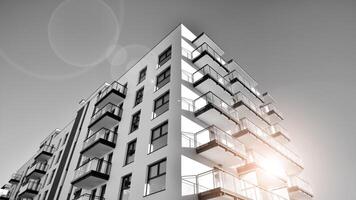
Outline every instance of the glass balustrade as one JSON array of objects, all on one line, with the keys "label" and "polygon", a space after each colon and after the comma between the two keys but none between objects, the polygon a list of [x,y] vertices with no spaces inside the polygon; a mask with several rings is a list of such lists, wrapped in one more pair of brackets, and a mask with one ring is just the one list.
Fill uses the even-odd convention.
[{"label": "glass balustrade", "polygon": [[95,113],[92,117],[90,123],[92,123],[98,119],[102,116],[107,113],[111,113],[115,115],[116,116],[121,117],[122,111],[123,110],[119,107],[111,103],[109,103],[104,106],[104,107],[97,111]]},{"label": "glass balustrade", "polygon": [[203,77],[205,75],[209,75],[223,86],[231,93],[233,93],[232,88],[231,90],[230,82],[210,66],[207,64],[205,65],[192,74],[193,83],[197,81]]},{"label": "glass balustrade", "polygon": [[111,163],[107,161],[101,159],[95,158],[93,158],[85,162],[75,170],[74,179],[77,179],[82,176],[93,171],[97,172],[102,174],[109,175],[111,168]]},{"label": "glass balustrade", "polygon": [[297,176],[293,177],[291,177],[290,180],[290,186],[292,187],[294,186],[299,188],[303,190],[312,195],[313,193],[312,189],[309,183],[303,179]]},{"label": "glass balustrade", "polygon": [[99,93],[97,97],[97,102],[99,101],[111,91],[114,90],[119,92],[125,95],[126,95],[127,91],[127,88],[119,83],[115,81],[113,83],[106,87],[100,92]]},{"label": "glass balustrade", "polygon": [[83,149],[87,148],[89,146],[100,139],[103,139],[109,142],[116,143],[117,133],[111,130],[104,128],[101,129],[91,134],[84,142]]},{"label": "glass balustrade", "polygon": [[255,95],[261,98],[261,93],[256,89],[255,84],[247,80],[244,76],[237,72],[237,70],[232,70],[232,71],[224,77],[231,80],[232,80],[236,78],[237,79],[250,91]]},{"label": "glass balustrade", "polygon": [[263,112],[262,111],[259,107],[258,105],[257,105],[247,97],[240,91],[238,92],[234,95],[234,101],[237,102],[241,101],[251,109],[257,113],[258,115],[262,116]]},{"label": "glass balustrade", "polygon": [[222,56],[218,54],[215,50],[206,43],[205,42],[199,46],[194,50],[191,53],[191,59],[195,59],[197,57],[202,53],[205,51],[207,52],[216,60],[222,65],[224,66],[227,63]]},{"label": "glass balustrade", "polygon": [[74,200],[105,200],[105,198],[100,196],[96,196],[89,194],[82,194],[82,195],[78,197],[73,199]]}]

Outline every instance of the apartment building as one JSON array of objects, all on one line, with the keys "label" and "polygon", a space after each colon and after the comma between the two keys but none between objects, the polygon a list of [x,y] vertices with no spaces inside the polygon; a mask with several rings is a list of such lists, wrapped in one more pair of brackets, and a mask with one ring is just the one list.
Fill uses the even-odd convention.
[{"label": "apartment building", "polygon": [[290,147],[291,138],[281,124],[285,116],[277,109],[275,99],[268,93],[259,91],[258,83],[234,60],[223,58],[224,52],[206,33],[197,35],[181,24],[166,36],[133,66],[114,82],[104,84],[89,97],[81,103],[76,115],[70,123],[60,130],[56,128],[39,146],[39,151],[11,176],[8,184],[4,185],[4,192],[0,199],[67,200],[142,200],[166,199],[195,200],[221,199],[248,200],[308,200],[313,198],[313,194],[308,183],[300,177],[304,167],[300,158]]}]

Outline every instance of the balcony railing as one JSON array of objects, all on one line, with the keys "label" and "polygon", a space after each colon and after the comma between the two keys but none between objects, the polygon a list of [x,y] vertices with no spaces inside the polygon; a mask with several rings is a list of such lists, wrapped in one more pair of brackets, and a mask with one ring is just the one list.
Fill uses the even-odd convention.
[{"label": "balcony railing", "polygon": [[293,177],[291,177],[290,180],[290,187],[297,187],[303,190],[311,195],[313,194],[312,188],[311,187],[309,183],[301,178],[297,176]]},{"label": "balcony railing", "polygon": [[41,188],[41,185],[39,181],[35,180],[29,180],[28,182],[23,185],[20,189],[20,193],[19,196],[22,197],[26,198],[27,197],[32,197],[36,195],[37,195]]},{"label": "balcony railing", "polygon": [[263,189],[259,187],[241,179],[232,174],[223,171],[218,169],[214,169],[209,171],[208,171],[201,174],[197,175],[196,179],[197,191],[198,194],[204,192],[215,189],[221,189],[225,190],[234,194],[240,195],[254,200],[287,200],[287,199],[272,192]]},{"label": "balcony railing", "polygon": [[104,128],[101,129],[91,134],[84,142],[83,149],[84,149],[91,145],[97,141],[101,139],[105,140],[112,143],[116,143],[117,135],[117,133],[111,130]]},{"label": "balcony railing", "polygon": [[27,176],[32,175],[30,174],[36,171],[44,172],[44,174],[47,170],[49,166],[46,164],[48,163],[38,162],[30,168],[29,169],[27,175]]},{"label": "balcony railing", "polygon": [[122,109],[119,107],[111,103],[108,103],[102,108],[95,112],[95,113],[92,117],[90,121],[90,125],[91,124],[97,120],[104,115],[108,113],[110,113],[118,117],[121,117],[122,113]]},{"label": "balcony railing", "polygon": [[237,70],[232,70],[230,73],[225,76],[225,77],[231,81],[235,79],[236,79],[242,83],[245,87],[257,97],[261,100],[262,100],[261,94],[254,86],[254,84],[247,80],[244,76],[237,72]]},{"label": "balcony railing", "polygon": [[75,170],[74,179],[75,180],[91,172],[96,172],[101,174],[108,175],[110,174],[111,167],[111,163],[107,161],[96,158],[94,158],[84,163]]},{"label": "balcony railing", "polygon": [[272,111],[274,111],[279,117],[283,119],[283,115],[276,107],[273,103],[268,103],[268,104],[261,106],[262,111],[264,111],[264,113],[268,114]]},{"label": "balcony railing", "polygon": [[205,42],[199,46],[194,50],[191,52],[191,56],[190,56],[192,60],[196,58],[202,53],[205,51],[207,52],[216,60],[223,66],[227,63],[226,62],[221,55],[220,55],[211,47],[206,43]]},{"label": "balcony railing", "polygon": [[284,145],[283,145],[275,140],[275,139],[263,131],[256,125],[252,122],[247,119],[248,118],[242,118],[241,121],[242,129],[247,129],[252,132],[258,137],[274,148],[282,154],[290,159],[299,165],[302,166],[302,162],[298,155]]},{"label": "balcony railing", "polygon": [[47,161],[51,156],[52,158],[52,156],[56,149],[53,145],[45,145],[41,146],[35,157],[35,160],[38,161],[42,162]]},{"label": "balcony railing", "polygon": [[219,109],[224,112],[230,116],[235,120],[238,121],[239,117],[237,111],[234,109],[232,107],[219,97],[215,95],[215,94],[211,92],[207,92],[193,101],[194,112],[195,111],[197,111],[202,108],[208,105],[209,103],[215,106]]},{"label": "balcony railing", "polygon": [[110,85],[106,87],[98,94],[97,98],[97,102],[98,102],[104,97],[111,91],[114,90],[124,95],[126,95],[127,91],[127,88],[119,83],[115,81],[114,82],[110,84]]},{"label": "balcony railing", "polygon": [[82,194],[82,195],[78,197],[73,199],[74,200],[105,200],[105,198],[100,196],[96,196],[89,194]]},{"label": "balcony railing", "polygon": [[209,143],[209,142],[214,140],[236,152],[238,152],[243,155],[247,157],[246,151],[244,145],[236,139],[232,137],[232,136],[213,125],[194,134],[194,137],[195,147],[198,147],[205,144]]},{"label": "balcony railing", "polygon": [[282,126],[279,124],[276,124],[272,125],[268,127],[267,128],[266,130],[268,134],[273,135],[278,134],[276,133],[280,133],[284,135],[285,137],[290,138],[288,131]]},{"label": "balcony railing", "polygon": [[257,105],[247,97],[240,91],[236,93],[234,97],[234,101],[237,102],[241,101],[246,105],[260,116],[264,115],[263,114],[262,110],[260,109],[258,105]]},{"label": "balcony railing", "polygon": [[13,184],[17,184],[21,179],[22,175],[17,173],[13,174],[12,174],[10,179],[9,182],[9,183]]},{"label": "balcony railing", "polygon": [[216,81],[223,86],[231,93],[233,93],[232,88],[231,90],[230,82],[225,78],[217,72],[217,71],[207,64],[205,65],[192,74],[193,83],[194,83],[201,79],[204,75],[209,75]]}]

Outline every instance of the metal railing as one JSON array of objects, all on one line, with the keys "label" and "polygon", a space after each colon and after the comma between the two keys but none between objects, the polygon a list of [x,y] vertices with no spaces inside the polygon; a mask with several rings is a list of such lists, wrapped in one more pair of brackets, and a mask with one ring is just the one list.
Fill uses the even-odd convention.
[{"label": "metal railing", "polygon": [[312,189],[309,183],[303,179],[297,176],[293,177],[291,177],[290,180],[290,185],[291,187],[294,186],[298,187],[312,195],[313,193]]},{"label": "metal railing", "polygon": [[207,52],[213,57],[222,65],[224,66],[227,63],[222,56],[218,54],[215,50],[206,43],[205,42],[199,46],[194,50],[191,53],[191,59],[193,59],[197,57],[202,53],[205,51]]},{"label": "metal railing", "polygon": [[49,166],[46,164],[48,163],[38,162],[37,163],[33,165],[33,166],[29,168],[27,175],[34,171],[34,170],[47,171],[47,170]]},{"label": "metal railing", "polygon": [[273,110],[273,111],[279,115],[279,116],[283,118],[283,114],[279,111],[273,103],[269,103],[265,105],[263,105],[261,106],[262,112],[263,110],[266,114],[267,113]]},{"label": "metal railing", "polygon": [[290,136],[288,132],[284,127],[279,124],[275,124],[273,125],[272,125],[266,128],[266,132],[271,135],[275,134],[279,132],[286,136],[288,139]]},{"label": "metal railing", "polygon": [[221,170],[215,168],[215,169],[199,174],[196,177],[197,193],[201,193],[212,189],[221,188],[236,194],[241,195],[254,200],[287,200],[287,199],[274,193],[270,191],[265,190],[257,186],[239,178],[234,175]]},{"label": "metal railing", "polygon": [[123,110],[119,107],[111,103],[106,104],[103,108],[102,108],[95,112],[95,113],[92,117],[90,121],[90,123],[94,122],[96,120],[106,113],[112,113],[117,116],[121,117],[122,111]]},{"label": "metal railing", "polygon": [[54,153],[54,151],[57,149],[53,146],[55,145],[45,145],[41,146],[38,152],[39,153],[43,152]]},{"label": "metal railing", "polygon": [[234,138],[229,134],[225,132],[213,125],[210,126],[194,134],[194,141],[195,147],[198,147],[205,144],[210,142],[211,141],[215,140],[222,145],[236,152],[238,152],[242,154],[247,157],[245,146],[235,138]]},{"label": "metal railing", "polygon": [[100,139],[103,139],[110,142],[116,143],[117,135],[117,133],[111,130],[105,128],[101,128],[101,129],[91,134],[84,142],[83,149],[84,149],[92,144],[96,141]]},{"label": "metal railing", "polygon": [[40,181],[34,180],[29,180],[21,187],[20,192],[20,193],[24,192],[26,190],[36,191],[38,192],[41,188],[41,186]]},{"label": "metal railing", "polygon": [[236,78],[246,86],[250,91],[254,93],[254,95],[259,96],[257,97],[261,97],[261,93],[254,87],[254,84],[253,84],[244,77],[239,72],[238,74],[237,70],[232,70],[232,71],[224,77],[229,78],[227,79],[232,80]]},{"label": "metal railing", "polygon": [[85,162],[75,170],[74,179],[76,179],[90,172],[91,171],[95,171],[104,174],[109,175],[110,173],[111,167],[111,163],[107,161],[101,159],[95,158],[93,158]]},{"label": "metal railing", "polygon": [[210,103],[220,109],[228,115],[235,119],[237,122],[239,119],[239,117],[237,111],[234,109],[228,104],[223,100],[210,91],[206,93],[194,100],[193,101],[194,112],[202,108]]},{"label": "metal railing", "polygon": [[97,102],[101,100],[101,98],[105,96],[107,94],[112,90],[115,90],[125,95],[126,95],[127,91],[127,88],[119,83],[115,81],[113,82],[108,86],[106,87],[101,91],[100,91],[97,97]]},{"label": "metal railing", "polygon": [[265,132],[252,122],[250,121],[246,118],[242,118],[241,121],[242,130],[243,129],[247,129],[252,132],[259,138],[264,141],[268,144],[273,147],[282,154],[290,159],[299,165],[302,166],[302,162],[298,155],[284,145],[283,145],[275,140],[275,139]]},{"label": "metal railing", "polygon": [[100,196],[96,196],[89,194],[82,194],[82,195],[73,199],[74,200],[105,200],[105,198]]},{"label": "metal railing", "polygon": [[237,102],[241,101],[254,111],[261,116],[262,116],[263,113],[259,106],[257,105],[247,97],[240,91],[238,92],[234,95],[234,98],[233,98],[235,102]]},{"label": "metal railing", "polygon": [[10,179],[20,181],[22,176],[22,175],[18,173],[13,173],[15,174],[12,174]]},{"label": "metal railing", "polygon": [[232,93],[233,93],[232,89],[230,85],[230,82],[216,71],[216,70],[211,67],[211,66],[207,64],[205,65],[192,74],[192,75],[193,82],[195,82],[202,78],[203,76],[208,74],[214,79],[222,85],[228,90]]}]

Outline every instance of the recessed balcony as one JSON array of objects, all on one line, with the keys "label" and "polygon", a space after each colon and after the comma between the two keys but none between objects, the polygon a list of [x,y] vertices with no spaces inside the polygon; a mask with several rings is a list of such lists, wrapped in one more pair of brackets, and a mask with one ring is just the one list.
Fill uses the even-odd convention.
[{"label": "recessed balcony", "polygon": [[106,87],[101,91],[99,93],[97,97],[97,102],[96,100],[95,106],[100,109],[101,108],[109,103],[111,103],[117,105],[125,99],[127,91],[127,88],[119,83],[115,81],[114,82]]},{"label": "recessed balcony", "polygon": [[261,127],[266,127],[270,126],[270,124],[268,120],[263,117],[263,112],[258,105],[257,105],[240,91],[234,95],[233,101],[234,99],[234,104],[231,106],[237,110],[241,118],[248,118]]},{"label": "recessed balcony", "polygon": [[41,162],[45,162],[47,161],[52,157],[55,150],[55,147],[52,145],[45,145],[41,146],[34,159],[35,159],[35,161]]},{"label": "recessed balcony", "polygon": [[266,130],[270,136],[271,135],[274,138],[279,142],[283,144],[290,142],[290,137],[288,131],[283,127],[279,124],[274,124],[267,128]]},{"label": "recessed balcony", "polygon": [[108,129],[103,128],[98,131],[91,134],[84,142],[83,149],[81,150],[81,154],[87,157],[92,158],[96,157],[99,158],[106,154],[114,149],[116,145],[117,133],[113,131]]},{"label": "recessed balcony", "polygon": [[261,108],[264,113],[268,116],[269,116],[270,122],[273,124],[277,123],[283,120],[284,119],[282,113],[277,109],[273,103],[267,103],[269,104],[262,105]]},{"label": "recessed balcony", "polygon": [[226,79],[210,66],[209,65],[205,65],[192,74],[193,86],[199,90],[200,92],[205,93],[211,91],[215,93],[216,95],[225,99],[231,98],[234,94],[234,93],[231,88],[229,81]]},{"label": "recessed balcony", "polygon": [[208,64],[209,65],[218,71],[221,75],[226,75],[229,71],[225,66],[226,62],[221,55],[206,43],[204,42],[194,50],[191,53],[191,58],[193,63],[195,63],[198,67],[202,67]]},{"label": "recessed balcony", "polygon": [[260,187],[270,190],[283,188],[288,186],[288,179],[287,175],[283,172],[283,168],[281,166],[277,166],[276,163],[270,163],[273,161],[270,161],[258,154],[254,153],[253,154],[253,158],[250,162],[243,166],[237,168],[237,171],[240,176],[244,176],[248,175],[252,173],[256,174],[257,182]]},{"label": "recessed balcony", "polygon": [[82,195],[73,199],[74,200],[105,200],[105,198],[100,196],[95,196],[91,194],[82,194]]},{"label": "recessed balcony", "polygon": [[12,174],[11,179],[10,177],[9,183],[14,185],[19,183],[21,179],[21,174],[15,173],[16,174]]},{"label": "recessed balcony", "polygon": [[196,180],[198,199],[201,200],[209,200],[207,199],[216,200],[252,200],[257,200],[261,199],[266,200],[288,200],[272,192],[263,189],[257,186],[247,182],[239,178],[233,174],[228,173],[218,169],[214,169],[197,175]]},{"label": "recessed balcony", "polygon": [[246,118],[240,119],[242,130],[232,135],[237,138],[244,144],[245,144],[246,148],[251,149],[260,154],[267,157],[273,156],[279,159],[284,167],[288,175],[292,175],[300,173],[303,169],[303,165],[301,160],[298,155],[297,155],[292,151],[285,146],[278,142],[272,137]]},{"label": "recessed balcony", "polygon": [[201,120],[208,124],[214,124],[219,127],[226,131],[227,130],[236,130],[237,125],[239,125],[239,118],[237,112],[228,104],[219,97],[215,95],[215,94],[211,92],[207,92],[193,101],[194,115]]},{"label": "recessed balcony", "polygon": [[213,125],[200,131],[194,134],[194,138],[196,150],[196,152],[206,158],[224,166],[231,167],[236,167],[244,164],[247,159],[247,156],[244,145],[227,133]]},{"label": "recessed balcony", "polygon": [[48,168],[48,165],[45,163],[38,162],[31,167],[29,169],[26,176],[29,179],[39,179],[45,175]]},{"label": "recessed balcony", "polygon": [[291,200],[311,200],[313,197],[313,193],[311,187],[308,182],[307,182],[299,177],[292,177],[290,180],[290,186],[288,189],[289,196]]},{"label": "recessed balcony", "polygon": [[101,129],[102,128],[110,129],[117,125],[121,119],[122,112],[121,108],[111,103],[108,103],[103,107],[95,112],[90,121],[88,128],[95,132]]},{"label": "recessed balcony", "polygon": [[37,194],[38,196],[41,186],[41,184],[36,180],[30,180],[20,188],[19,195],[20,198],[34,198]]},{"label": "recessed balcony", "polygon": [[108,181],[111,168],[111,163],[102,159],[94,158],[85,162],[75,170],[74,180],[70,183],[76,187],[81,188],[88,190],[92,189]]}]

